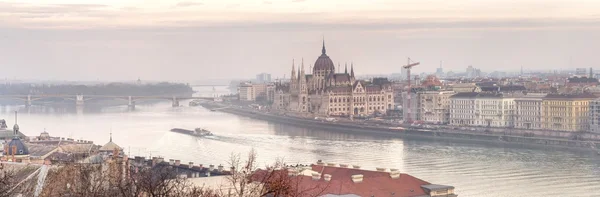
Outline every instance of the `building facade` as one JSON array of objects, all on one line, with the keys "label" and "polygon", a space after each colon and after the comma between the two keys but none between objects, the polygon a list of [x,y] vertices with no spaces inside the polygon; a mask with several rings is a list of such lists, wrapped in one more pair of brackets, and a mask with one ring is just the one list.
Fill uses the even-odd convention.
[{"label": "building facade", "polygon": [[515,99],[515,128],[522,129],[542,129],[542,117],[543,109],[542,104],[543,98],[548,94],[538,93],[540,94],[534,93],[530,93],[526,95]]},{"label": "building facade", "polygon": [[589,110],[590,106],[589,103],[596,98],[594,95],[588,94],[549,94],[542,100],[542,128],[548,130],[555,130],[576,132],[581,131],[589,131],[590,123],[589,125],[590,115]]},{"label": "building facade", "polygon": [[515,98],[511,96],[498,93],[486,93],[469,92],[465,93],[458,93],[450,97],[450,124],[460,126],[498,127],[514,127],[514,122]]},{"label": "building facade", "polygon": [[589,123],[590,131],[594,133],[600,133],[600,99],[596,99],[589,102],[589,112],[590,116]]},{"label": "building facade", "polygon": [[261,73],[257,75],[256,76],[256,81],[259,83],[267,83],[271,82],[271,74],[265,73]]},{"label": "building facade", "polygon": [[238,87],[238,99],[241,101],[254,101],[256,97],[255,94],[252,84],[248,83],[241,83]]},{"label": "building facade", "polygon": [[356,80],[354,73],[353,65],[352,64],[349,73],[347,65],[344,72],[336,72],[334,63],[326,53],[325,46],[323,42],[322,53],[317,59],[311,73],[306,75],[303,60],[298,70],[296,70],[296,66],[293,62],[290,82],[285,84],[281,83],[276,85],[273,106],[276,109],[297,112],[310,113],[324,115],[347,116],[365,116],[380,113],[384,113],[389,109],[393,109],[394,99],[391,83],[386,79],[378,78],[368,81]]},{"label": "building facade", "polygon": [[275,84],[265,83],[251,83],[245,82],[247,83],[241,83],[238,87],[238,94],[239,100],[244,101],[268,101],[270,102],[274,101],[275,88]]},{"label": "building facade", "polygon": [[406,91],[401,93],[402,97],[402,113],[404,121],[409,123],[413,121],[420,121],[419,115],[420,113],[420,101],[419,97],[420,91],[417,91],[413,89],[410,94]]},{"label": "building facade", "polygon": [[446,124],[449,122],[450,114],[450,97],[455,94],[453,91],[426,91],[419,94],[419,100],[418,104],[420,109],[418,110],[419,114],[418,120],[420,120],[426,123],[441,124]]},{"label": "building facade", "polygon": [[449,122],[451,125],[462,126],[466,126],[475,124],[475,110],[476,112],[475,104],[478,93],[474,92],[464,92],[460,93],[457,93],[450,97],[450,115]]}]

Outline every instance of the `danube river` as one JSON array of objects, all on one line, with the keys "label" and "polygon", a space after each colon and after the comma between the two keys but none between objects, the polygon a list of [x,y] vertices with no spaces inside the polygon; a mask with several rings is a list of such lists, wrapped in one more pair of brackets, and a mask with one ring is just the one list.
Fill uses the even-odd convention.
[{"label": "danube river", "polygon": [[[19,124],[21,131],[30,136],[38,135],[45,129],[53,136],[71,137],[77,139],[93,140],[97,145],[108,142],[111,131],[114,142],[123,147],[129,155],[161,156],[167,159],[179,159],[183,162],[192,161],[197,164],[227,164],[227,160],[232,153],[246,154],[252,147],[256,150],[261,164],[271,163],[280,157],[289,164],[301,163],[306,164],[315,162],[320,159],[326,162],[354,164],[375,170],[375,167],[397,168],[404,172],[433,183],[452,185],[456,187],[456,191],[461,197],[570,196],[600,196],[600,157],[594,154],[563,150],[531,149],[509,146],[458,143],[445,141],[419,140],[408,140],[321,130],[312,130],[261,121],[219,112],[211,112],[200,107],[188,107],[186,102],[181,102],[186,106],[173,108],[169,100],[149,105],[138,105],[135,111],[128,110],[126,106],[108,107],[99,107],[87,106],[85,108],[36,106],[27,109],[23,106],[0,106],[0,119],[6,119],[10,126],[14,123],[12,111],[19,110]],[[169,132],[174,127],[187,128],[204,127],[214,132],[215,136],[200,138]],[[201,96],[210,96],[213,87],[198,88]],[[227,93],[226,87],[217,87],[217,93]]]}]

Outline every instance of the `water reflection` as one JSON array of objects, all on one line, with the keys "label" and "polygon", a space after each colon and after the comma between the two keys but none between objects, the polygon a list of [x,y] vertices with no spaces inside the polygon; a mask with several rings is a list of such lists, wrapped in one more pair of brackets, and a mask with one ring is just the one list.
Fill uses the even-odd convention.
[{"label": "water reflection", "polygon": [[[96,108],[92,105],[85,105],[82,110],[73,106],[33,106],[27,110],[22,106],[0,106],[0,118],[10,118],[15,109],[24,113],[19,119],[22,131],[27,135],[39,135],[45,128],[52,135],[92,140],[99,144],[107,143],[111,130],[113,134],[113,141],[122,146],[131,154],[146,156],[162,156],[166,158],[180,159],[184,162],[192,161],[199,164],[224,164],[232,153],[244,153],[253,148],[258,152],[260,165],[270,163],[277,158],[284,158],[288,164],[315,162],[318,158],[329,162],[361,165],[364,168],[373,169],[377,167],[397,168],[404,172],[434,183],[455,185],[460,196],[582,196],[598,196],[594,192],[600,190],[600,157],[594,154],[550,148],[534,148],[518,145],[513,145],[482,143],[461,143],[444,139],[428,140],[364,134],[353,134],[336,131],[316,130],[266,122],[219,112],[211,112],[200,107],[171,107],[170,101],[138,106],[133,112],[125,106],[103,107]],[[169,132],[174,127],[187,128],[204,127],[216,133],[213,137],[200,138]]]}]

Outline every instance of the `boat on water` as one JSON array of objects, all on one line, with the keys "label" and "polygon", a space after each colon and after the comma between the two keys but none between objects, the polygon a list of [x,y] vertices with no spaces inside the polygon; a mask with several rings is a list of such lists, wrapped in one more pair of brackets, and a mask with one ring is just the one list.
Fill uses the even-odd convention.
[{"label": "boat on water", "polygon": [[200,137],[207,136],[211,136],[214,134],[208,130],[200,128],[195,128],[197,129],[191,130],[178,128],[174,128],[170,130],[173,132],[190,135]]}]

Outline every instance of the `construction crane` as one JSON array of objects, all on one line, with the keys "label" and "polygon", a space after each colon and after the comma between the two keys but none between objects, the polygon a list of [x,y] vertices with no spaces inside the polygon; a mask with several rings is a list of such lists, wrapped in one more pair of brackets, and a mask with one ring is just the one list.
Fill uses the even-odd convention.
[{"label": "construction crane", "polygon": [[404,65],[402,68],[406,69],[407,73],[407,81],[408,85],[407,96],[407,106],[402,108],[404,108],[404,110],[407,110],[407,117],[405,117],[405,122],[408,123],[412,123],[411,116],[411,76],[410,74],[411,68],[420,64],[420,62],[414,62],[409,58],[408,57],[407,65]]}]

